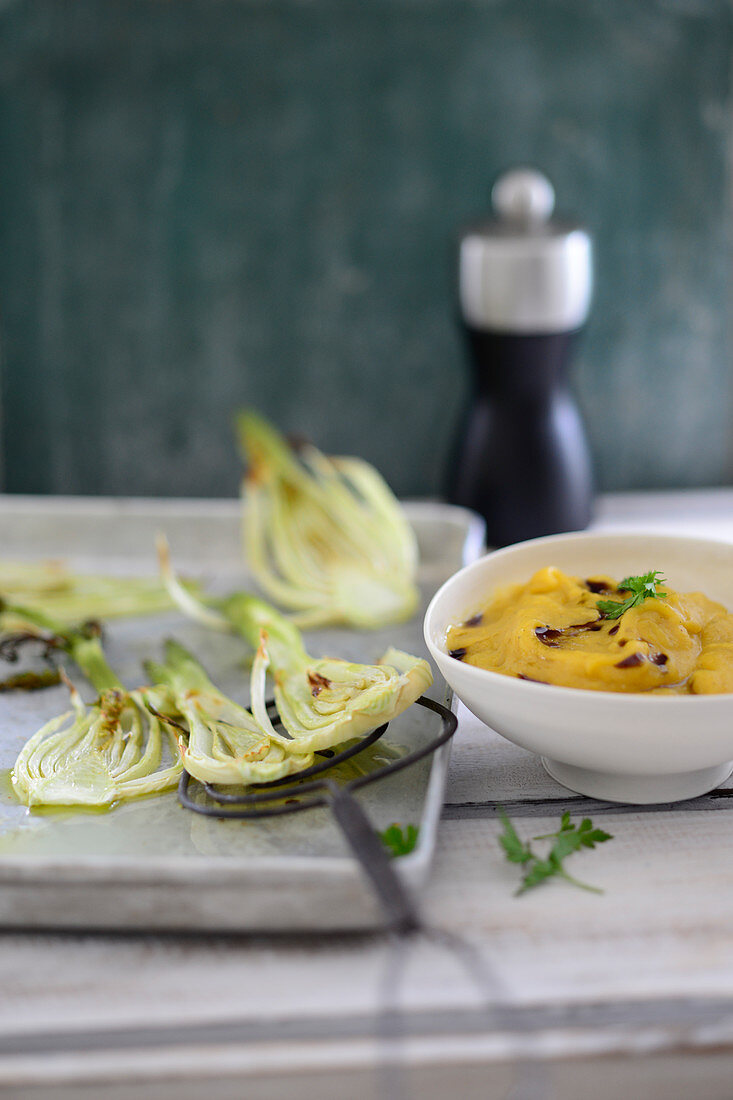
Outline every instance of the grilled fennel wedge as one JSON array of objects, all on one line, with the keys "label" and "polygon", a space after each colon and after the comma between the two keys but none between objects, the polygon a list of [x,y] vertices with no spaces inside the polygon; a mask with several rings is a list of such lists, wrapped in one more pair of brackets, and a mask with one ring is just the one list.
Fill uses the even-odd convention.
[{"label": "grilled fennel wedge", "polygon": [[[302,636],[296,625],[264,601],[247,593],[239,593],[205,604],[180,585],[171,565],[167,545],[162,538],[158,543],[163,580],[172,598],[185,614],[215,629],[239,633],[256,649],[252,672],[252,713],[259,724],[275,742],[297,745],[299,751],[312,752],[329,748],[358,737],[393,719],[419,698],[433,681],[432,670],[426,661],[390,647],[377,664],[364,664],[328,657],[314,658],[306,652]],[[268,670],[274,681],[274,695],[279,715],[290,741],[272,726],[265,707],[265,683]]]},{"label": "grilled fennel wedge", "polygon": [[[165,725],[149,711],[146,700],[140,692],[114,688],[104,690],[95,704],[85,705],[74,686],[70,685],[72,709],[46,723],[23,747],[11,772],[12,786],[19,800],[31,807],[40,805],[100,807],[167,790],[176,785],[181,772],[176,745]],[[166,742],[172,746],[174,763],[161,768],[163,747]]]},{"label": "grilled fennel wedge", "polygon": [[[3,604],[14,621],[23,625],[24,639],[34,637],[67,653],[99,693],[98,699],[88,706],[67,679],[71,695],[71,709],[47,722],[21,749],[11,773],[11,783],[18,798],[28,806],[45,805],[91,807],[105,807],[117,802],[163,791],[175,785],[182,770],[175,739],[157,717],[150,713],[145,696],[140,691],[127,691],[105,659],[98,632],[88,628],[66,629],[39,611]],[[173,761],[166,766],[163,762],[164,747],[169,747]]]},{"label": "grilled fennel wedge", "polygon": [[165,663],[147,661],[145,665],[147,675],[156,686],[147,696],[155,712],[169,720],[176,736],[183,765],[190,774],[201,781],[219,784],[245,784],[270,781],[299,772],[311,766],[314,761],[310,752],[274,731],[268,716],[264,724],[243,707],[230,699],[216,688],[198,661],[180,643],[170,640],[165,643]]},{"label": "grilled fennel wedge", "polygon": [[311,444],[294,451],[284,438],[261,416],[248,410],[237,417],[238,436],[247,467],[242,487],[245,515],[243,535],[246,560],[264,593],[280,607],[293,612],[294,621],[302,628],[341,623],[369,629],[411,618],[419,603],[415,581],[418,556],[415,536],[398,503],[382,476],[368,462],[352,457],[327,457]]},{"label": "grilled fennel wedge", "polygon": [[[4,598],[28,611],[49,617],[60,627],[71,628],[83,620],[149,615],[168,610],[171,602],[157,577],[116,576],[78,573],[60,561],[33,562],[0,560],[0,592]],[[11,624],[12,617],[8,611],[4,616],[6,623]],[[195,587],[190,581],[186,584]]]}]

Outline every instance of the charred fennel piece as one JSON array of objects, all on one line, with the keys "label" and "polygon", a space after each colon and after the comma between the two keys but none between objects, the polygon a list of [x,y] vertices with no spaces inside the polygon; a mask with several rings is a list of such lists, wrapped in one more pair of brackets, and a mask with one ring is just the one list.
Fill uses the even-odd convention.
[{"label": "charred fennel piece", "polygon": [[105,658],[101,643],[101,628],[97,622],[91,621],[74,627],[70,627],[43,611],[0,598],[0,629],[4,633],[0,642],[0,656],[8,660],[16,660],[18,649],[26,642],[38,641],[44,645],[47,653],[55,650],[67,654],[97,690],[101,692],[109,688],[120,689],[122,685]]},{"label": "charred fennel piece", "polygon": [[[106,661],[98,633],[85,630],[62,630],[47,617],[31,610],[12,607],[13,612],[23,621],[29,637],[36,631],[45,642],[53,636],[57,647],[69,655],[100,694],[95,704],[86,705],[70,683],[72,709],[46,723],[22,748],[11,773],[11,781],[17,797],[28,806],[48,805],[102,807],[121,801],[166,790],[176,784],[182,769],[175,740],[165,725],[149,711],[146,698],[141,692],[126,690]],[[164,744],[172,748],[174,763],[161,768]]]},{"label": "charred fennel piece", "polygon": [[62,679],[60,670],[56,668],[49,668],[37,672],[27,671],[14,674],[0,681],[0,693],[19,691],[31,692],[45,690],[46,688],[59,685]]},{"label": "charred fennel piece", "polygon": [[[390,647],[375,666],[326,657],[315,658],[306,653],[299,630],[266,604],[254,597],[238,596],[229,601],[225,611],[239,631],[252,643],[260,637],[252,672],[252,711],[266,729],[269,721],[265,705],[267,670],[272,671],[275,701],[284,727],[297,744],[310,751],[322,750],[362,736],[406,710],[432,683],[432,673],[426,661]],[[277,732],[270,727],[270,736],[277,737]]]},{"label": "charred fennel piece", "polygon": [[369,628],[410,618],[418,606],[418,592],[416,585],[417,553],[416,539],[398,503],[383,478],[370,464],[356,458],[331,458],[310,445],[300,449],[297,456],[282,436],[263,418],[251,411],[241,413],[237,420],[238,437],[248,470],[243,481],[245,557],[263,592],[280,607],[293,612],[296,623],[302,628],[337,623]]},{"label": "charred fennel piece", "polygon": [[157,686],[149,696],[149,704],[167,717],[176,736],[183,765],[190,774],[200,781],[218,784],[245,784],[270,781],[299,772],[311,766],[315,760],[310,752],[291,751],[294,745],[279,738],[274,744],[268,733],[247,709],[234,702],[218,690],[196,659],[177,642],[170,640],[165,644],[165,663],[145,662],[146,673]]},{"label": "charred fennel piece", "polygon": [[55,623],[70,627],[85,619],[106,619],[123,616],[139,616],[153,614],[170,608],[170,599],[157,578],[143,577],[117,577],[76,573],[59,562],[24,562],[0,561],[0,590],[7,599],[29,610],[50,616]]},{"label": "charred fennel piece", "polygon": [[[400,714],[432,684],[432,671],[426,661],[390,647],[376,665],[367,665],[328,657],[314,658],[306,652],[300,631],[291,621],[265,602],[246,593],[239,593],[216,602],[216,606],[206,606],[181,587],[173,571],[164,539],[159,541],[162,576],[172,598],[186,614],[215,629],[240,633],[256,650],[251,679],[253,716],[272,740],[298,752],[316,752],[361,736]],[[275,700],[287,737],[273,727],[265,707],[267,671],[273,676]]]},{"label": "charred fennel piece", "polygon": [[18,798],[28,806],[51,805],[89,807],[105,807],[117,802],[160,792],[175,786],[182,769],[179,760],[167,767],[161,767],[163,744],[172,740],[163,723],[149,712],[144,696],[140,692],[121,689],[107,689],[101,693],[97,702],[86,706],[74,687],[70,685],[72,709],[47,723],[23,746],[11,774],[12,785]]}]

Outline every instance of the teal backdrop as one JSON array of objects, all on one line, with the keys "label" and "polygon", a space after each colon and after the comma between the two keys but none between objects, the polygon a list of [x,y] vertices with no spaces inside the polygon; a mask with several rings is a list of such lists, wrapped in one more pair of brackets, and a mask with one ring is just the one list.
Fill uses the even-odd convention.
[{"label": "teal backdrop", "polygon": [[554,180],[559,207],[587,223],[596,240],[596,294],[572,376],[586,418],[601,489],[711,485],[731,478],[730,248],[731,7],[722,0],[59,0],[0,0],[0,309],[2,489],[36,493],[230,495],[238,488],[239,464],[230,427],[234,408],[253,404],[287,430],[307,434],[328,451],[359,453],[379,466],[400,495],[439,494],[469,375],[456,318],[455,240],[460,225],[486,211],[492,179],[510,165],[536,164]]}]

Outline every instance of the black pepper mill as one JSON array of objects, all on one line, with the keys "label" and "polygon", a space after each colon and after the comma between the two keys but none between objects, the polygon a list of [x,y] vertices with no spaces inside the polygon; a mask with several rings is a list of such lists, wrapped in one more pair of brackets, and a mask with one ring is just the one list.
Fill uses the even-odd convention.
[{"label": "black pepper mill", "polygon": [[591,238],[580,226],[551,221],[555,194],[549,181],[537,171],[515,170],[499,178],[491,192],[495,218],[465,231],[460,244],[460,306],[473,365],[474,391],[451,468],[448,500],[478,511],[486,520],[488,546],[502,546],[529,538],[585,528],[591,517],[592,483],[590,455],[581,417],[567,384],[567,371],[576,336],[588,313],[592,284]]}]

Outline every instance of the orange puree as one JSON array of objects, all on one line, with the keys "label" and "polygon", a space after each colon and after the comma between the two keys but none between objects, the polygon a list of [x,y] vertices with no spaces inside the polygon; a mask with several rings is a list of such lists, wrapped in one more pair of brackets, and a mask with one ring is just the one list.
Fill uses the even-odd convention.
[{"label": "orange puree", "polygon": [[526,584],[516,584],[500,591],[464,623],[449,628],[446,647],[455,658],[501,674],[557,685],[604,691],[691,694],[733,693],[733,616],[720,604],[697,592],[680,595],[664,584],[665,598],[648,598],[616,619],[604,618],[597,606],[598,601],[623,601],[629,594],[618,590],[616,582],[601,573],[585,580],[569,576],[554,567],[542,568]]}]

